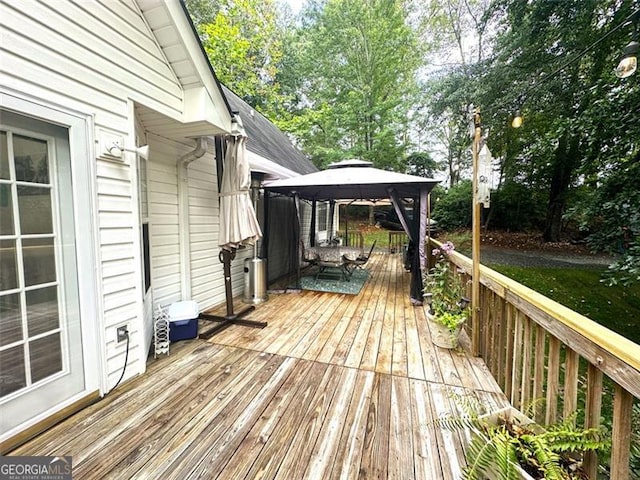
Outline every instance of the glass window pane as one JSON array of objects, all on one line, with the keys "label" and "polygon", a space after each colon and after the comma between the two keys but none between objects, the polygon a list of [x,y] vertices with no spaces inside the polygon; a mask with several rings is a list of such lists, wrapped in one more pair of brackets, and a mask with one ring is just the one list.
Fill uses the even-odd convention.
[{"label": "glass window pane", "polygon": [[14,235],[13,214],[13,210],[11,192],[11,186],[8,184],[0,183],[0,235]]},{"label": "glass window pane", "polygon": [[46,378],[62,370],[62,360],[60,338],[59,332],[52,335],[30,342],[29,341],[32,382],[36,382]]},{"label": "glass window pane", "polygon": [[8,156],[7,135],[6,131],[1,131],[0,134],[0,178],[5,179],[10,179],[9,160]]},{"label": "glass window pane", "polygon": [[6,295],[0,297],[0,347],[23,339],[22,330],[20,296],[19,292],[14,294]]},{"label": "glass window pane", "polygon": [[55,255],[54,246],[54,242],[52,238],[38,238],[36,239],[25,239],[22,241],[23,249],[22,248],[23,258],[25,285],[29,286],[56,281]]},{"label": "glass window pane", "polygon": [[13,240],[0,240],[0,291],[4,291],[14,289],[18,287],[17,261],[16,258],[16,242]]},{"label": "glass window pane", "polygon": [[17,186],[21,232],[23,235],[28,234],[41,234],[52,233],[52,219],[51,190],[47,188],[24,186]]},{"label": "glass window pane", "polygon": [[27,315],[28,333],[30,337],[44,333],[59,328],[59,322],[57,287],[53,286],[26,292],[26,305]]},{"label": "glass window pane", "polygon": [[16,174],[16,180],[21,181],[41,183],[49,184],[48,158],[47,155],[47,143],[46,141],[18,135],[13,135],[13,141],[14,159]]},{"label": "glass window pane", "polygon": [[0,397],[7,395],[26,386],[24,354],[24,347],[20,345],[0,352]]}]

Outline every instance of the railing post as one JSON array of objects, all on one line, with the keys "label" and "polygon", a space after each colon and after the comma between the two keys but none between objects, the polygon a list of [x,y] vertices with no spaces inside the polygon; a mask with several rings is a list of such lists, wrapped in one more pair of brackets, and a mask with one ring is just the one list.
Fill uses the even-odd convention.
[{"label": "railing post", "polygon": [[479,164],[478,166],[478,157],[481,138],[481,121],[479,109],[477,107],[473,113],[474,136],[473,143],[473,198],[472,225],[472,333],[472,354],[478,357],[480,349],[480,330],[479,326],[480,322],[480,282],[479,278],[480,274],[480,236],[481,206],[477,198]]}]

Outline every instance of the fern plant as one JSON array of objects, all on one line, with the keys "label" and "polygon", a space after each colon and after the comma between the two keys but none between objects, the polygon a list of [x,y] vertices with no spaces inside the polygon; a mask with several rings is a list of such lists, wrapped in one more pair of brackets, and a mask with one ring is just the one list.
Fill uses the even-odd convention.
[{"label": "fern plant", "polygon": [[585,479],[577,453],[593,450],[602,450],[608,447],[608,442],[603,436],[603,431],[599,429],[581,429],[574,427],[575,414],[563,421],[542,428],[538,425],[521,423],[516,419],[503,414],[491,418],[467,411],[463,417],[447,417],[436,421],[440,427],[450,430],[470,429],[474,434],[466,452],[467,467],[463,471],[463,480],[478,480],[490,473],[500,480],[522,479],[518,466],[535,479],[562,480],[570,480]]}]

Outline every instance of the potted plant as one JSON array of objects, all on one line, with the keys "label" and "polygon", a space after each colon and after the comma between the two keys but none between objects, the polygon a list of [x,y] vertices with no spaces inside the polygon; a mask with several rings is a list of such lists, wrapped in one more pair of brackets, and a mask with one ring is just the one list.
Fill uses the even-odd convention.
[{"label": "potted plant", "polygon": [[563,421],[542,427],[535,423],[513,407],[509,407],[492,414],[479,417],[478,425],[466,454],[467,464],[464,477],[469,480],[481,478],[485,475],[492,479],[508,480],[515,479],[583,480],[588,479],[582,468],[582,455],[584,451],[603,450],[608,448],[608,442],[603,437],[603,432],[599,429],[582,429],[575,426],[575,414]]},{"label": "potted plant", "polygon": [[432,251],[432,255],[436,258],[435,266],[429,270],[425,280],[425,302],[427,306],[426,316],[431,323],[432,340],[437,346],[450,349],[458,346],[458,337],[464,323],[468,317],[468,310],[469,300],[465,296],[465,288],[459,276],[452,269],[448,257],[454,250],[454,244],[446,241],[441,247]]},{"label": "potted plant", "polygon": [[436,420],[436,426],[452,431],[471,430],[471,440],[465,451],[466,466],[463,471],[462,480],[537,480],[541,479],[558,480],[589,480],[582,467],[582,454],[586,451],[606,451],[610,446],[610,440],[605,437],[604,429],[582,429],[575,426],[576,412],[564,420],[544,427],[539,425],[518,410],[510,406],[491,413],[477,413],[485,411],[476,398],[455,401],[461,405],[466,414],[459,416],[448,416]]}]

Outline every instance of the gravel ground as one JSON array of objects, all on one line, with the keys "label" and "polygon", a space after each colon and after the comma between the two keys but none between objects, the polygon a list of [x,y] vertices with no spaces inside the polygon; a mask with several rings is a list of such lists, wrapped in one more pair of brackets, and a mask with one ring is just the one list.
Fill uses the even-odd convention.
[{"label": "gravel ground", "polygon": [[480,260],[482,264],[489,265],[493,264],[538,267],[564,267],[569,268],[573,267],[586,268],[605,268],[615,260],[612,257],[600,255],[590,255],[571,252],[539,251],[516,250],[482,245],[480,252],[481,258]]}]

